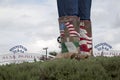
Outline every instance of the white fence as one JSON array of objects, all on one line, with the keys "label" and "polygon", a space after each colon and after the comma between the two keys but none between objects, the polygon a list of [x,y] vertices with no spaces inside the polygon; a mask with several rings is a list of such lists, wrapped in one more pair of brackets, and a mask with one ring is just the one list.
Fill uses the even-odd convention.
[{"label": "white fence", "polygon": [[40,61],[42,57],[42,55],[41,54],[31,53],[21,53],[13,54],[12,53],[8,54],[0,55],[0,64],[5,64],[16,63],[29,62],[34,62],[35,58],[37,60],[35,61]]}]

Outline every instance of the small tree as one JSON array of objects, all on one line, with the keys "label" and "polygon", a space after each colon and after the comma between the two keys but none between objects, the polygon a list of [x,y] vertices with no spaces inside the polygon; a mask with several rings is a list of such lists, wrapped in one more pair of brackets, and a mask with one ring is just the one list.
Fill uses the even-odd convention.
[{"label": "small tree", "polygon": [[34,56],[34,62],[36,62],[36,58]]},{"label": "small tree", "polygon": [[49,52],[50,55],[56,56],[57,54],[57,52],[53,51],[54,52]]}]

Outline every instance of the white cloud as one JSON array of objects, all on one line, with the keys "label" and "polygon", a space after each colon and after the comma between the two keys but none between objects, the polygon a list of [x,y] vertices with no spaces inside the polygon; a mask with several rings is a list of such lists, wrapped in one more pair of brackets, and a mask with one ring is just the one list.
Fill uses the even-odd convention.
[{"label": "white cloud", "polygon": [[[50,44],[47,42],[51,42],[53,45],[54,43],[52,39],[56,39],[59,34],[58,28],[59,30],[57,19],[57,11],[55,6],[56,4],[51,3],[56,1],[52,0],[54,1],[44,3],[44,5],[42,4],[38,5],[32,4],[25,4],[15,5],[11,5],[11,2],[7,1],[4,2],[4,5],[0,6],[0,33],[1,31],[0,37],[2,37],[1,41],[0,39],[0,44],[4,44],[0,46],[3,47],[5,45],[10,48],[12,48],[8,45],[16,46],[15,45],[21,44],[29,46],[31,48],[35,47],[31,45],[37,45],[36,42],[36,38],[38,43],[39,41],[39,46],[41,44],[47,43],[44,45],[48,46]],[[9,51],[8,50],[1,48],[1,53],[4,52],[4,53]],[[36,49],[40,49],[42,47],[36,47]],[[5,6],[5,3],[7,3],[7,6]],[[44,42],[41,40],[45,40]],[[32,53],[34,51],[33,49]],[[53,48],[55,45],[52,47]],[[52,50],[51,47],[50,49]],[[30,43],[32,44],[29,44]]]},{"label": "white cloud", "polygon": [[35,42],[30,42],[26,44],[25,45],[29,47],[28,50],[29,48],[29,52],[34,52],[32,53],[37,52],[35,53],[39,52],[43,52],[43,48],[48,47],[48,51],[54,51],[59,52],[60,51],[59,46],[59,45],[56,40],[57,39],[52,39],[48,40],[44,41],[46,40],[41,40],[37,39],[35,40],[33,41]]},{"label": "white cloud", "polygon": [[112,1],[107,0],[103,1],[105,0],[96,0],[98,1],[93,1],[92,10],[92,19],[93,25],[92,23],[93,27],[93,37],[94,45],[95,45],[102,42],[106,42],[110,44],[112,46],[113,46],[114,49],[119,49],[117,48],[119,44],[120,43],[118,38],[120,37],[119,32],[120,34],[120,30],[119,26],[120,26],[119,22],[120,18],[119,19],[120,15],[119,17],[120,12],[119,14],[120,10],[119,11],[120,4],[119,6],[120,1],[118,0],[117,1],[111,0]]}]

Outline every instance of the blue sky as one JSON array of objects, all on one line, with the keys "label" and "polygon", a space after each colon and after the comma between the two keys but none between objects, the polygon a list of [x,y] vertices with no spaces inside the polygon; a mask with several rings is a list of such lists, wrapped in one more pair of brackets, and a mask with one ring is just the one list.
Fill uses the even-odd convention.
[{"label": "blue sky", "polygon": [[[35,53],[43,52],[43,48],[45,47],[49,47],[48,51],[60,51],[59,46],[59,45],[56,40],[56,39],[59,35],[58,16],[56,0],[0,0],[0,45],[0,54],[4,54],[9,53],[9,49],[17,45],[21,45],[25,46],[28,50],[28,52]],[[106,42],[112,46],[115,49],[119,50],[120,46],[120,34],[119,36],[120,30],[120,5],[119,6],[120,1],[119,0],[113,1],[115,0],[93,0],[92,5],[91,17],[92,21],[93,39],[93,41],[94,45],[95,45],[102,42]]]}]

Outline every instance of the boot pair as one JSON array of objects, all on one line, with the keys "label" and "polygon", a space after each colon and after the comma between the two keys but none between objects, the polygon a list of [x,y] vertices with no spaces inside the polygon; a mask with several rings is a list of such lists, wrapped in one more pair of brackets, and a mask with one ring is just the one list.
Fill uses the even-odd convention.
[{"label": "boot pair", "polygon": [[63,16],[65,17],[60,17],[59,20],[60,36],[61,41],[60,45],[61,43],[61,52],[63,53],[67,53],[65,52],[70,53],[77,53],[85,55],[87,55],[91,56],[92,54],[92,38],[91,25],[91,21],[89,20],[81,20],[76,16]]}]

